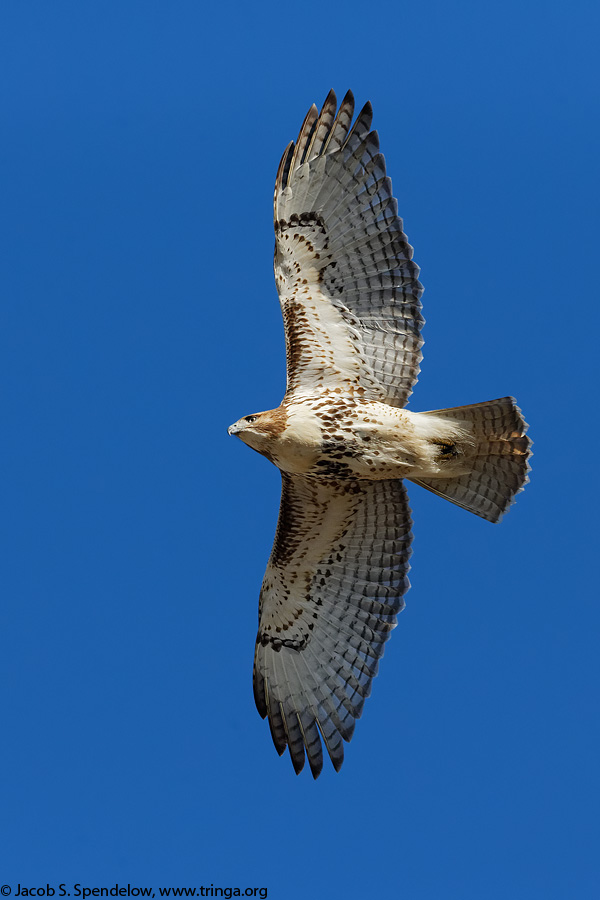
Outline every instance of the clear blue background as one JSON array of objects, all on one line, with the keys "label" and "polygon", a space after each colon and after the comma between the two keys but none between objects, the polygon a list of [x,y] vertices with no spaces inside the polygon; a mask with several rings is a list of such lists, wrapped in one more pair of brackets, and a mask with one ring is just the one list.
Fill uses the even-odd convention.
[{"label": "clear blue background", "polygon": [[[210,5],[194,2],[37,2],[5,0],[0,15],[2,118],[1,350],[0,883],[49,884],[267,887],[272,898],[397,896],[411,900],[593,897],[599,893],[598,810],[597,384],[598,284],[598,6],[591,2],[418,2]],[[278,758],[252,701],[251,672],[259,587],[274,533],[280,476],[266,461],[226,435],[226,426],[242,415],[278,405],[284,389],[283,334],[272,275],[272,187],[279,156],[313,101],[321,103],[330,87],[374,103],[375,123],[425,287],[425,360],[411,409],[430,409],[516,394],[535,439],[532,481],[499,528],[411,486],[415,536],[411,592],[340,775],[327,768],[317,783]]]}]

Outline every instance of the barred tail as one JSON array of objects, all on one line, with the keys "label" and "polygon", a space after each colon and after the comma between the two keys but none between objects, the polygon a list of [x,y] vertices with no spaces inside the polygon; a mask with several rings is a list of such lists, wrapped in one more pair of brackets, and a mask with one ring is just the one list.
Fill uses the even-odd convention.
[{"label": "barred tail", "polygon": [[513,397],[505,397],[500,399],[456,408],[433,411],[424,414],[449,419],[453,424],[458,425],[469,435],[464,443],[458,442],[462,471],[466,465],[470,472],[453,477],[441,476],[429,477],[425,480],[415,480],[416,483],[463,508],[492,522],[498,522],[513,500],[516,493],[523,489],[528,480],[531,441],[526,437],[527,425]]}]

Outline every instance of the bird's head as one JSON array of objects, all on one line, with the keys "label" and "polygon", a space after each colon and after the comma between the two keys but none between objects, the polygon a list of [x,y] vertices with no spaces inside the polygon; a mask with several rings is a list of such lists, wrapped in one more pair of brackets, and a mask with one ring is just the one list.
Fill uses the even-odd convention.
[{"label": "bird's head", "polygon": [[237,436],[245,442],[247,435],[257,430],[257,426],[263,414],[259,413],[249,415],[245,416],[228,427],[228,434]]},{"label": "bird's head", "polygon": [[280,407],[279,409],[244,416],[228,428],[228,434],[237,436],[246,444],[262,454],[284,430],[286,418]]}]

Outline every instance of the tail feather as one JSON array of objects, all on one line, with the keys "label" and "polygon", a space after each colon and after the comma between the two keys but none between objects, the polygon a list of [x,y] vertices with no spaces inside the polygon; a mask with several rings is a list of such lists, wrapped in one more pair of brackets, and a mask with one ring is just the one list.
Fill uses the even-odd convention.
[{"label": "tail feather", "polygon": [[461,468],[469,467],[468,473],[448,478],[445,473],[422,480],[415,479],[415,483],[467,510],[492,522],[498,522],[513,501],[514,497],[528,481],[528,476],[531,441],[526,437],[527,425],[513,397],[505,397],[500,399],[456,408],[433,411],[424,414],[448,419],[466,432],[466,439],[458,445],[461,456]]}]

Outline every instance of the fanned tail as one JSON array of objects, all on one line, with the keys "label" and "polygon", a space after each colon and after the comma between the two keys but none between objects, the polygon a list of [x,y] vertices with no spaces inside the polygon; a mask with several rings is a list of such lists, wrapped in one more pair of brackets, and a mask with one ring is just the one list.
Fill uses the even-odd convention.
[{"label": "fanned tail", "polygon": [[498,522],[511,504],[516,493],[520,491],[528,481],[528,459],[531,454],[531,440],[525,435],[528,427],[514,398],[507,397],[496,400],[460,407],[423,413],[441,419],[446,418],[466,432],[468,439],[459,445],[461,456],[461,468],[468,466],[470,472],[452,477],[432,477],[414,482],[457,505],[491,522]]}]

